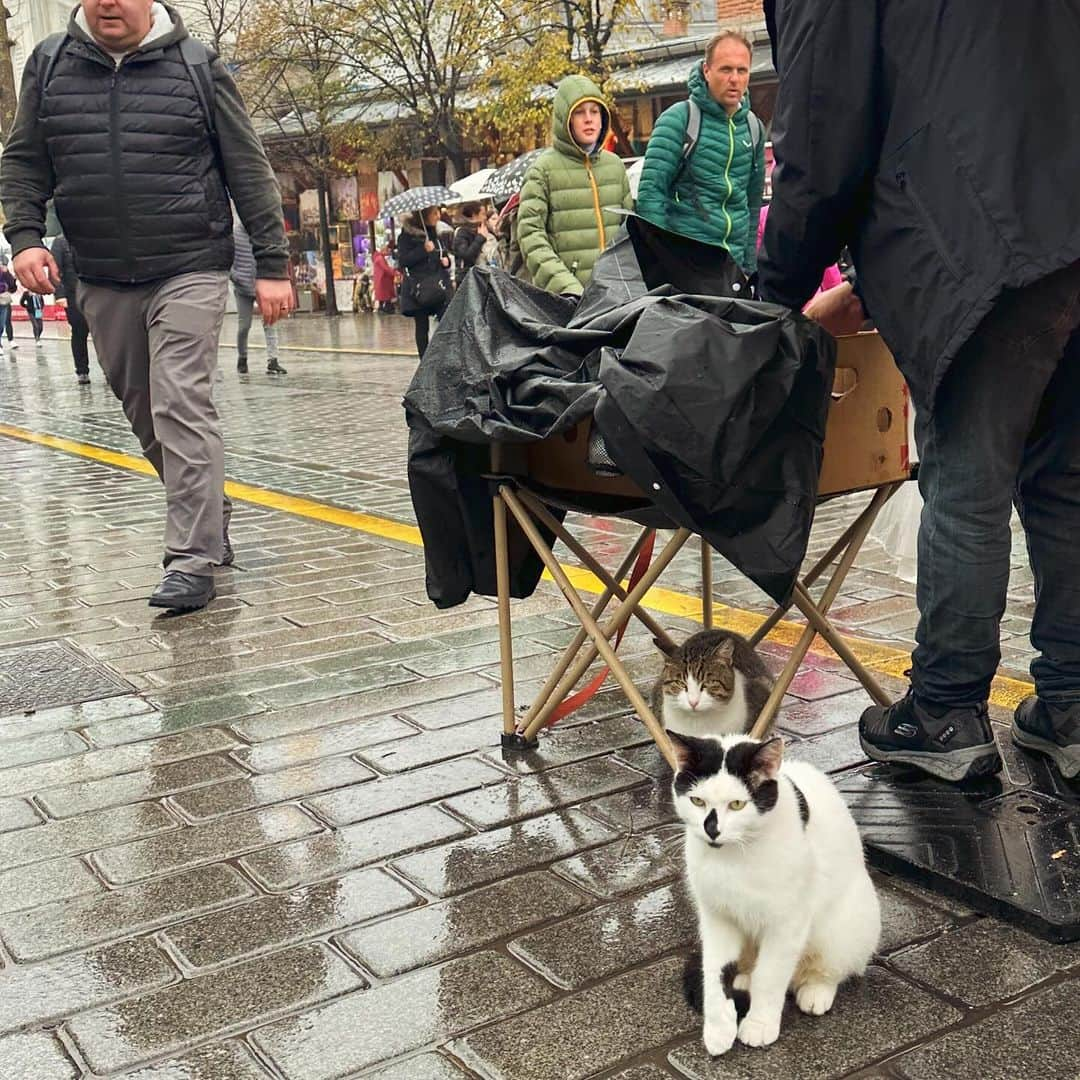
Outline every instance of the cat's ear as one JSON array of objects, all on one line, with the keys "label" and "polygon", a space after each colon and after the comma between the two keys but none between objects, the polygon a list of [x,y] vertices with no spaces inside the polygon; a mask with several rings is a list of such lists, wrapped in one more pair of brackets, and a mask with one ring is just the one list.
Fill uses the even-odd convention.
[{"label": "cat's ear", "polygon": [[771,738],[759,746],[752,760],[750,772],[756,783],[760,783],[777,779],[782,762],[784,745],[783,739],[778,735]]},{"label": "cat's ear", "polygon": [[668,737],[674,750],[677,764],[676,773],[687,770],[693,762],[694,752],[691,746],[684,739],[672,731],[668,731]]},{"label": "cat's ear", "polygon": [[654,637],[653,642],[657,649],[667,657],[671,657],[678,651],[678,646],[669,639],[666,640],[658,637]]},{"label": "cat's ear", "polygon": [[731,664],[733,662],[735,650],[735,642],[733,638],[726,638],[713,652],[713,657],[723,663]]}]

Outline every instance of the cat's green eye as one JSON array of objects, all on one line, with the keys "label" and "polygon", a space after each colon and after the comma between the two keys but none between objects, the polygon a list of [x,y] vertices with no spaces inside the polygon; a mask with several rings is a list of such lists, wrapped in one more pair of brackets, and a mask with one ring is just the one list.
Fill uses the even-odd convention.
[{"label": "cat's green eye", "polygon": [[706,804],[704,800],[698,797],[690,797],[690,801],[695,807],[704,808]]},{"label": "cat's green eye", "polygon": [[734,811],[741,811],[747,804],[745,800],[734,800],[728,803],[729,810]]}]

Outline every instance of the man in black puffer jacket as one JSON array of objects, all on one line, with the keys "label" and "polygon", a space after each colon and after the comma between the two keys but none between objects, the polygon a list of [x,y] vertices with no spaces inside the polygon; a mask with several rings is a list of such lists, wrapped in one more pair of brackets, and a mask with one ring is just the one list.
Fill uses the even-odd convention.
[{"label": "man in black puffer jacket", "polygon": [[1080,563],[1075,552],[1080,515],[1080,210],[1073,180],[1080,166],[1080,111],[1073,107],[1080,28],[1076,4],[1003,0],[766,0],[781,82],[772,132],[777,165],[760,269],[761,297],[799,310],[846,243],[854,253],[860,297],[845,285],[816,299],[809,310],[834,332],[856,329],[866,312],[874,319],[909,382],[917,410],[920,485],[925,501],[919,540],[917,648],[913,652],[912,693],[889,708],[870,707],[860,722],[863,749],[876,760],[912,764],[948,781],[995,773],[1002,766],[987,717],[987,697],[1000,658],[999,631],[1010,571],[1010,515],[1014,497],[1026,532],[1036,591],[1030,639],[1038,654],[1031,667],[1038,694],[1019,704],[1011,733],[1015,743],[1051,758],[1066,777],[1080,775]]},{"label": "man in black puffer jacket", "polygon": [[227,533],[229,505],[224,495],[224,443],[210,393],[233,253],[230,195],[251,238],[257,265],[256,291],[264,321],[270,324],[292,307],[279,190],[231,77],[219,59],[189,37],[177,12],[153,0],[82,0],[64,35],[54,35],[36,46],[24,70],[17,115],[0,163],[0,190],[17,278],[32,292],[51,294],[61,278],[55,261],[42,244],[46,201],[53,196],[80,282],[79,299],[109,383],[166,489],[165,576],[149,602],[153,606],[188,612],[202,607],[214,597],[214,567],[233,561]]}]

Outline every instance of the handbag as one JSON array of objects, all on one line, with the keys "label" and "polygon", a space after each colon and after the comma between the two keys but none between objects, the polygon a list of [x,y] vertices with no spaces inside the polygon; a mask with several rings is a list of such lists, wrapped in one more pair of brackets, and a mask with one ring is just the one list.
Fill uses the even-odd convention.
[{"label": "handbag", "polygon": [[406,278],[410,293],[410,298],[417,311],[432,314],[436,313],[441,310],[448,297],[448,292],[443,277],[419,277],[408,274]]}]

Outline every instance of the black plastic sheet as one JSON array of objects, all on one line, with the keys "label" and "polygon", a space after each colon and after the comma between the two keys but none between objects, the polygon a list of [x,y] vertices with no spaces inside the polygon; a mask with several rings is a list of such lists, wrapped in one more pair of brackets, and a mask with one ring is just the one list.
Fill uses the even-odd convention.
[{"label": "black plastic sheet", "polygon": [[[834,341],[819,327],[787,309],[738,298],[747,281],[725,253],[630,219],[627,230],[599,261],[578,306],[496,271],[477,268],[468,275],[435,334],[404,400],[410,432],[409,482],[425,546],[428,594],[440,608],[463,602],[471,592],[495,594],[491,490],[485,479],[490,443],[541,440],[593,415],[614,462],[652,498],[672,524],[691,528],[775,600],[787,600],[805,553],[813,517],[835,355]],[[516,529],[511,530],[511,594],[524,597],[533,591],[543,567]]]}]

